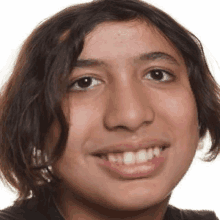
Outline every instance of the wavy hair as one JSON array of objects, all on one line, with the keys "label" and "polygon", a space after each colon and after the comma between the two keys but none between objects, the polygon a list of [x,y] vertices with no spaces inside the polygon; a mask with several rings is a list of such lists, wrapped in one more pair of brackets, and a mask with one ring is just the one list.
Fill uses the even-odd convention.
[{"label": "wavy hair", "polygon": [[[0,96],[0,166],[1,178],[7,183],[18,191],[17,204],[23,203],[24,200],[31,196],[38,198],[51,194],[59,182],[49,167],[60,158],[65,149],[69,131],[68,124],[61,107],[62,98],[68,93],[69,76],[83,48],[85,37],[98,25],[104,22],[123,22],[138,19],[151,24],[162,32],[166,38],[170,40],[183,56],[187,67],[190,84],[196,100],[200,130],[199,135],[201,141],[209,131],[212,146],[203,161],[210,161],[216,158],[220,149],[220,90],[208,67],[201,43],[194,35],[183,27],[166,13],[141,0],[97,0],[90,3],[80,4],[66,8],[45,21],[34,30],[24,43],[18,57],[12,74],[2,89]],[[56,144],[49,152],[45,145],[50,128],[55,121],[59,123],[61,133]]]}]

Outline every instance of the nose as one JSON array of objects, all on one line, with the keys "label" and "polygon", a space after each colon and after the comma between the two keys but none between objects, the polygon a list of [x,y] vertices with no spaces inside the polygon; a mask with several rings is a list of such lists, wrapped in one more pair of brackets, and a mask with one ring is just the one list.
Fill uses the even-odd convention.
[{"label": "nose", "polygon": [[147,89],[143,89],[138,82],[131,82],[125,85],[121,84],[112,88],[110,92],[104,119],[105,125],[109,130],[113,130],[118,128],[122,128],[126,129],[130,131],[135,131],[139,129],[143,124],[150,124],[153,122],[155,115],[152,105],[150,103],[150,98],[148,95]]}]

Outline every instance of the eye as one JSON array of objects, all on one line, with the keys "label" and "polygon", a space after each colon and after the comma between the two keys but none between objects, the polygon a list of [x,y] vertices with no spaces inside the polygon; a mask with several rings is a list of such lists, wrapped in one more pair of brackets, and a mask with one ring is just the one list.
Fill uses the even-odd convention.
[{"label": "eye", "polygon": [[174,75],[164,70],[160,69],[156,69],[152,70],[146,74],[147,77],[145,78],[152,80],[163,82],[171,81],[174,77]]},{"label": "eye", "polygon": [[69,87],[71,90],[82,91],[91,90],[89,89],[95,88],[93,87],[100,84],[100,80],[97,80],[96,78],[88,76],[84,77],[83,77],[77,80],[72,83],[71,84]]},{"label": "eye", "polygon": [[[86,91],[92,89],[96,86],[100,84],[101,82],[101,81],[93,77],[89,76],[85,76],[73,82],[69,87],[69,89],[76,91]],[[163,82],[170,81],[174,78],[173,74],[170,73],[164,70],[160,69],[156,69],[152,70],[146,74],[147,77],[145,78],[152,80],[159,81]]]}]

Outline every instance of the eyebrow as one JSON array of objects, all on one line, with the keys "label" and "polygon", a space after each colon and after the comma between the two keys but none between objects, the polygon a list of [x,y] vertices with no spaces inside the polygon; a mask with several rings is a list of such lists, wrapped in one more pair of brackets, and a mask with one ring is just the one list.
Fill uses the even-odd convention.
[{"label": "eyebrow", "polygon": [[[166,60],[170,62],[172,64],[180,66],[180,65],[176,59],[172,56],[166,53],[162,52],[152,52],[150,53],[146,53],[142,54],[139,56],[134,58],[134,63],[136,63],[142,61],[149,61],[162,60]],[[101,60],[93,59],[78,59],[76,62],[75,67],[80,68],[93,67],[108,66],[107,63]]]}]

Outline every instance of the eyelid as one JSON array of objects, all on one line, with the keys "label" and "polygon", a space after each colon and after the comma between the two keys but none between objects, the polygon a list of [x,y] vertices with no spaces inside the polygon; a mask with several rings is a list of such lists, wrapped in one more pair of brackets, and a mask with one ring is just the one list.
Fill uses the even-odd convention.
[{"label": "eyelid", "polygon": [[156,68],[153,68],[146,70],[144,76],[147,76],[149,74],[153,71],[159,71],[164,72],[172,78],[171,80],[167,80],[163,82],[163,81],[158,80],[159,81],[157,82],[157,80],[152,80],[154,79],[151,80],[156,82],[156,83],[164,83],[173,81],[176,77],[174,73],[173,72],[173,71],[162,68],[154,67]]},{"label": "eyelid", "polygon": [[[95,79],[96,81],[100,81],[100,82],[103,81],[94,76],[90,75],[85,75],[83,76],[78,78],[72,81],[68,87],[70,89],[70,91],[73,86],[74,85],[80,80],[86,78],[90,78],[94,80]],[[96,85],[89,88],[81,89],[74,89],[74,92],[82,92],[87,91],[93,89]],[[98,83],[98,84],[99,85],[101,83]]]},{"label": "eyelid", "polygon": [[169,69],[162,67],[152,67],[148,69],[144,72],[148,72],[146,73],[153,71],[162,71],[167,73],[171,75],[174,75],[173,71]]}]

